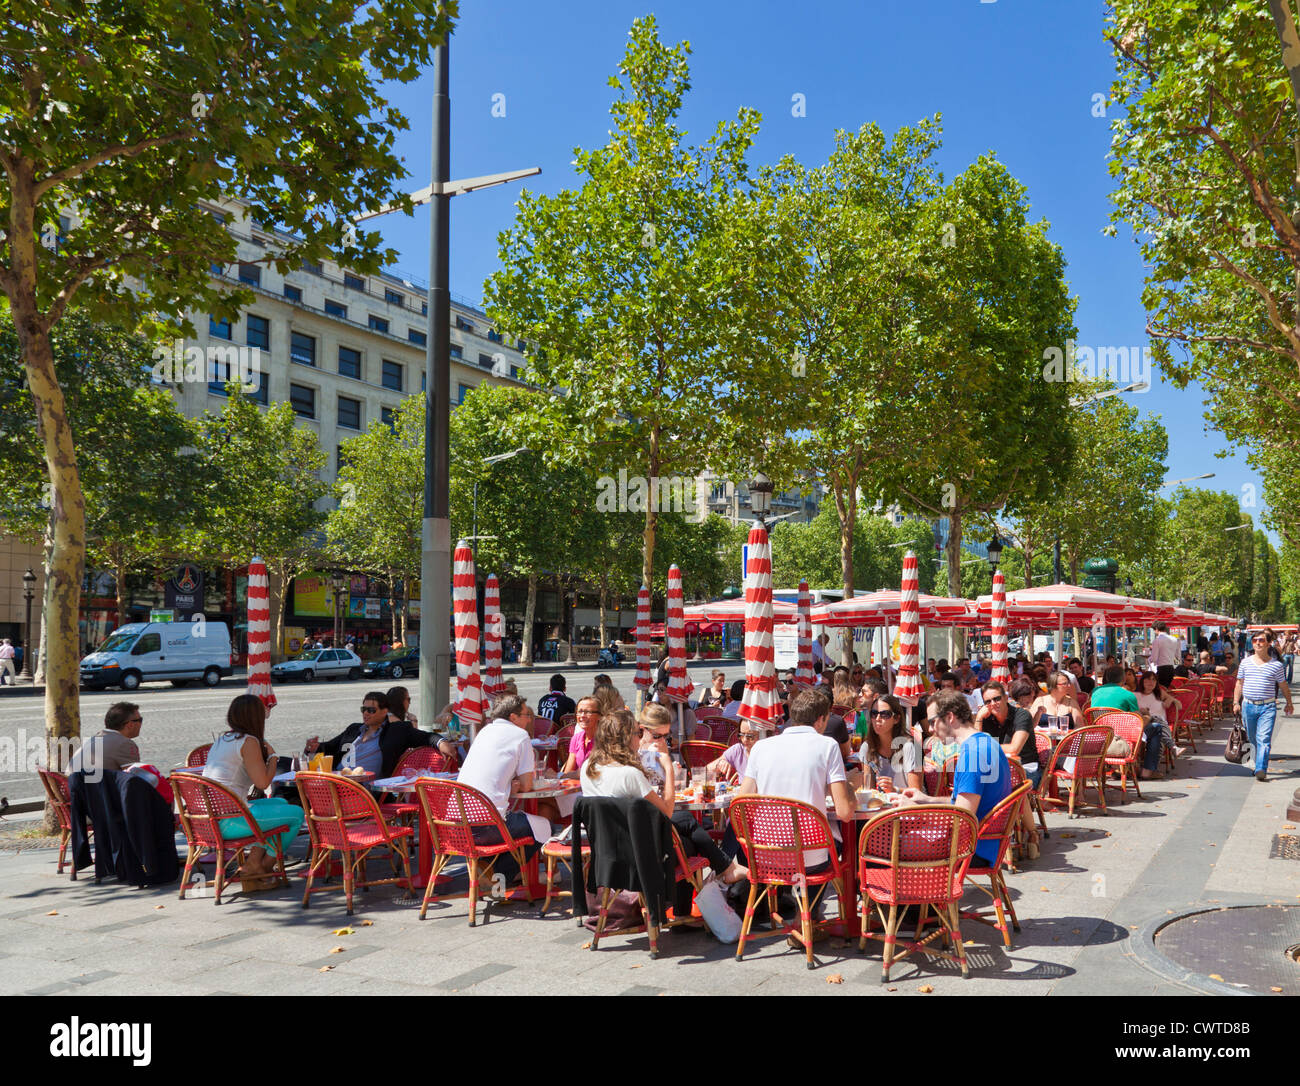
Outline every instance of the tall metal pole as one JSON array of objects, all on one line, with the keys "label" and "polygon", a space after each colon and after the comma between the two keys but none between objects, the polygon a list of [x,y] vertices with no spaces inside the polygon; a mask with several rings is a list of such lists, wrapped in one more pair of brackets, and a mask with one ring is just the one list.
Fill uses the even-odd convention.
[{"label": "tall metal pole", "polygon": [[450,116],[448,44],[435,47],[431,178],[436,190],[431,199],[431,228],[426,370],[425,484],[422,535],[420,673],[421,718],[430,723],[448,699],[450,682],[451,558],[449,486],[450,306],[449,290],[450,194],[436,188],[450,181]]}]

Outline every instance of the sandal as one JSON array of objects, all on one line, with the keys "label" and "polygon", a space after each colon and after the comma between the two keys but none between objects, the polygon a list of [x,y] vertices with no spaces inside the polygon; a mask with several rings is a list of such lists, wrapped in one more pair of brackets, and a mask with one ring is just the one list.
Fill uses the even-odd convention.
[{"label": "sandal", "polygon": [[727,885],[731,885],[748,879],[749,875],[749,869],[733,860],[731,864],[721,876],[722,882]]}]

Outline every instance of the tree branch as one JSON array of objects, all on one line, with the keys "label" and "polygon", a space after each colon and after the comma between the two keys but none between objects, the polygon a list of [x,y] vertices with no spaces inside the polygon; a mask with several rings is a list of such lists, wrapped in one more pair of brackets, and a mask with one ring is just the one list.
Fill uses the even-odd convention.
[{"label": "tree branch", "polygon": [[97,166],[111,159],[119,157],[135,157],[143,151],[192,138],[198,134],[197,129],[186,129],[165,137],[158,137],[127,145],[118,145],[104,149],[84,160],[48,176],[37,183],[34,188],[34,198],[38,201],[46,191],[82,175]]}]

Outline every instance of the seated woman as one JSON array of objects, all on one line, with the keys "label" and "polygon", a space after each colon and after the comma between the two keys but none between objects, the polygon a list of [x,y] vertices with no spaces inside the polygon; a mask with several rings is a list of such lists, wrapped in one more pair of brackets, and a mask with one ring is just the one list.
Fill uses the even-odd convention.
[{"label": "seated woman", "polygon": [[873,770],[876,782],[887,777],[899,791],[906,788],[921,789],[923,785],[923,757],[920,745],[912,736],[901,704],[894,695],[886,694],[875,698],[868,710],[870,726],[860,753],[865,764]]},{"label": "seated woman", "polygon": [[1149,722],[1156,722],[1160,727],[1163,742],[1177,754],[1183,754],[1183,749],[1175,747],[1172,732],[1168,724],[1170,707],[1176,704],[1172,695],[1159,684],[1156,673],[1147,671],[1141,674],[1136,698],[1140,711],[1146,715]]},{"label": "seated woman", "polygon": [[[651,712],[649,726],[639,725],[632,713],[626,710],[618,710],[602,717],[598,724],[592,750],[581,771],[582,793],[587,796],[644,798],[670,819],[679,834],[685,856],[701,855],[708,859],[715,873],[729,884],[748,877],[748,869],[728,859],[689,812],[674,813],[675,783],[666,740],[665,723],[659,715]],[[639,751],[635,737],[639,726],[642,737]],[[643,709],[643,714],[660,707],[649,705]]]},{"label": "seated woman", "polygon": [[1030,708],[1035,727],[1054,728],[1064,732],[1084,726],[1086,722],[1083,712],[1077,699],[1074,685],[1064,673],[1056,672],[1048,680],[1048,692],[1035,700]]},{"label": "seated woman", "polygon": [[577,778],[584,763],[590,754],[598,724],[602,716],[600,700],[595,695],[589,695],[577,701],[575,711],[576,725],[569,747],[568,757],[562,769],[562,777]]},{"label": "seated woman", "polygon": [[[228,731],[212,743],[203,775],[229,788],[242,797],[254,786],[265,791],[269,790],[276,772],[277,756],[263,737],[267,710],[258,696],[244,693],[232,699],[227,714]],[[262,798],[247,803],[258,828],[288,825],[280,837],[282,850],[286,851],[301,827],[305,814],[302,808],[281,798]],[[240,870],[242,888],[251,892],[276,886],[276,879],[266,877],[274,868],[276,859],[260,846],[252,846]],[[220,820],[219,829],[223,839],[238,839],[252,832],[242,815]]]},{"label": "seated woman", "polygon": [[1034,730],[1036,716],[1035,705],[1047,695],[1035,698],[1039,693],[1035,684],[1022,678],[1012,681],[1009,691],[1012,710],[1003,729],[1000,739],[1004,753],[1018,758],[1028,780],[1037,788],[1046,767],[1040,763]]},{"label": "seated woman", "polygon": [[725,673],[720,670],[713,670],[711,678],[711,687],[703,693],[699,700],[699,707],[711,707],[724,708],[729,698],[725,680]]}]

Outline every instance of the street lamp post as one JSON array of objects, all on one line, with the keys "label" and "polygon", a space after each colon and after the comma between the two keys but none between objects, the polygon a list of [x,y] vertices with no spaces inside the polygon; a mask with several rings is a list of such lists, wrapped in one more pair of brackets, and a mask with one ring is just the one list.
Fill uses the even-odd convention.
[{"label": "street lamp post", "polygon": [[750,498],[751,510],[762,526],[766,531],[766,519],[771,507],[771,501],[773,490],[772,481],[764,473],[758,472],[750,484]]},{"label": "street lamp post", "polygon": [[34,586],[37,579],[32,569],[28,567],[22,578],[24,585],[25,617],[23,655],[23,664],[20,677],[25,681],[32,682],[33,675],[31,661],[31,614],[34,595]]},{"label": "street lamp post", "polygon": [[333,590],[333,628],[332,647],[336,649],[339,647],[340,633],[340,597],[344,582],[344,577],[341,571],[335,570],[331,575],[331,583]]}]

